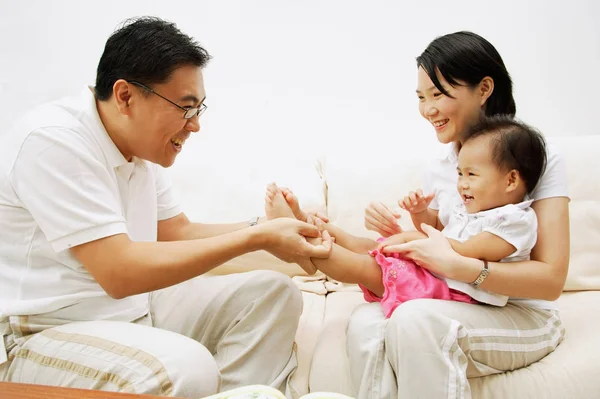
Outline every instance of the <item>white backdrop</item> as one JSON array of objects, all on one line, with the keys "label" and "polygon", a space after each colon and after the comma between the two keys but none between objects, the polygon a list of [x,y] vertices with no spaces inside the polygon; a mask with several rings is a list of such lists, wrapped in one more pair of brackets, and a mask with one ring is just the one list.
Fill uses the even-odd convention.
[{"label": "white backdrop", "polygon": [[214,57],[205,72],[209,110],[202,119],[202,132],[188,143],[178,162],[187,166],[218,152],[231,159],[234,168],[236,153],[251,152],[258,146],[276,151],[292,146],[290,151],[303,152],[307,146],[326,148],[351,141],[383,145],[390,140],[396,142],[434,140],[433,129],[419,116],[417,107],[415,58],[435,36],[459,30],[473,30],[490,40],[502,55],[513,77],[519,117],[541,129],[547,136],[598,134],[596,116],[600,84],[596,73],[600,70],[600,3],[596,0],[563,0],[447,1],[319,0],[296,1],[289,0],[99,1],[0,1],[0,132],[29,106],[77,92],[85,85],[93,83],[97,64],[107,37],[122,20],[137,15],[155,15],[176,22],[182,30],[198,39]]}]

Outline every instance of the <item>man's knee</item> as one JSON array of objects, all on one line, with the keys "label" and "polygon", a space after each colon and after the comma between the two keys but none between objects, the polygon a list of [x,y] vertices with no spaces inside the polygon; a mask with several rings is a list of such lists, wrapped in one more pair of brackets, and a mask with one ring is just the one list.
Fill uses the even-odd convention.
[{"label": "man's knee", "polygon": [[153,355],[158,364],[148,364],[148,359],[138,364],[134,362],[128,362],[120,367],[127,365],[135,368],[136,372],[127,378],[129,383],[124,391],[132,393],[189,398],[197,398],[212,395],[219,392],[221,383],[221,376],[216,362],[210,352],[200,343],[182,336],[167,338],[163,343],[162,348],[169,347],[169,353],[164,353],[163,349],[161,355]]},{"label": "man's knee", "polygon": [[303,301],[301,292],[290,277],[278,272],[267,270],[259,270],[250,272],[251,278],[249,278],[245,285],[250,285],[256,291],[258,295],[273,302],[273,306],[278,303],[283,304],[282,309],[287,313],[295,315],[299,317],[302,311]]},{"label": "man's knee", "polygon": [[[26,341],[22,347],[15,349],[15,358],[10,365],[8,381],[41,384],[166,396],[195,397],[207,396],[218,392],[220,385],[220,376],[216,362],[209,351],[198,342],[182,335],[159,329],[131,323],[108,321],[72,323],[46,330],[36,334]],[[91,377],[110,374],[110,379]],[[51,366],[60,363],[61,367]]]},{"label": "man's knee", "polygon": [[208,396],[219,392],[221,383],[221,377],[216,362],[208,350],[203,346],[198,343],[190,343],[192,344],[173,349],[175,353],[167,368],[172,387],[170,396],[190,398],[196,398]]}]

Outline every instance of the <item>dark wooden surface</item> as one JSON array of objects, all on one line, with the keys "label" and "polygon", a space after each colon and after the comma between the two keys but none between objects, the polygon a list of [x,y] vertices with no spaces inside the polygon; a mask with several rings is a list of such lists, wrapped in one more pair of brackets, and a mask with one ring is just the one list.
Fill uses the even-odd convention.
[{"label": "dark wooden surface", "polygon": [[157,399],[157,396],[130,394],[80,389],[24,384],[0,382],[0,399]]}]

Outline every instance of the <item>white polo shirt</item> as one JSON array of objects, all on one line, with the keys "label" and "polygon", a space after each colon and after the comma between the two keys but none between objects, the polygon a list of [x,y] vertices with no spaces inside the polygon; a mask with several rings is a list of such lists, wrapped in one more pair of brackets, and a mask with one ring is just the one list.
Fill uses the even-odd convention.
[{"label": "white polo shirt", "polygon": [[138,159],[128,162],[109,137],[100,120],[92,90],[87,87],[79,96],[44,105],[25,115],[12,129],[1,136],[0,155],[0,324],[10,316],[44,314],[50,317],[72,321],[105,319],[129,322],[146,314],[149,307],[149,294],[143,294],[117,300],[110,297],[70,252],[69,248],[115,234],[125,233],[134,241],[157,241],[157,220],[169,219],[181,212],[172,192],[170,182],[160,166]]},{"label": "white polo shirt", "polygon": [[[458,157],[453,144],[445,147],[432,162],[424,178],[423,189],[425,194],[436,192],[434,197],[429,207],[438,211],[438,216],[442,225],[447,226],[455,204],[460,201],[457,187],[458,175],[456,170],[458,163]],[[565,160],[561,154],[557,145],[547,139],[547,164],[545,172],[540,181],[529,197],[532,201],[556,197],[568,197],[567,177]],[[547,301],[530,299],[510,298],[509,301],[543,309],[556,309],[554,301]]]}]

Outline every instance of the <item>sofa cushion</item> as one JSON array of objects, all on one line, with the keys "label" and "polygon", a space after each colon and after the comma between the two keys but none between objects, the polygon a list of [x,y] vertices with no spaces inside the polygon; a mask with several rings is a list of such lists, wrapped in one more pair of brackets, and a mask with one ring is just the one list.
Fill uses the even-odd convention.
[{"label": "sofa cushion", "polygon": [[321,295],[303,291],[303,309],[295,339],[297,353],[298,367],[292,375],[290,384],[295,390],[298,395],[306,395],[309,391],[309,382],[310,370],[314,349],[322,327],[323,316],[325,311],[325,295]]},{"label": "sofa cushion", "polygon": [[327,295],[322,328],[313,353],[309,384],[311,392],[322,391],[336,392],[356,397],[350,374],[350,367],[346,352],[346,330],[349,318],[355,307],[364,302],[362,293],[348,291],[331,293]]},{"label": "sofa cushion", "polygon": [[594,175],[594,171],[600,170],[600,158],[594,149],[600,149],[600,134],[590,136],[581,136],[563,137],[554,139],[560,146],[566,159],[569,190],[571,199],[570,206],[570,232],[571,254],[569,272],[564,289],[568,291],[591,290],[600,290],[600,244],[600,178]]},{"label": "sofa cushion", "polygon": [[600,329],[600,318],[593,316],[600,314],[600,292],[594,291],[564,293],[558,300],[561,317],[566,330],[565,338],[555,351],[540,361],[526,368],[507,373],[470,380],[474,397],[490,398],[495,397],[501,398],[508,397],[516,399],[543,398],[552,399],[575,398],[600,398],[600,375],[597,356],[600,352],[600,341],[597,336]]},{"label": "sofa cushion", "polygon": [[[591,398],[600,396],[600,383],[596,356],[600,351],[600,341],[597,337],[600,330],[600,318],[594,316],[600,313],[600,292],[594,291],[564,293],[558,301],[562,319],[566,330],[566,337],[555,351],[540,361],[528,367],[511,372],[470,380],[473,397],[480,398],[557,398]],[[349,316],[356,306],[364,302],[362,294],[354,292],[337,292],[327,295],[323,328],[313,355],[310,379],[310,390],[315,391],[338,391],[351,396],[356,394],[353,389],[346,349],[346,332]]]}]

